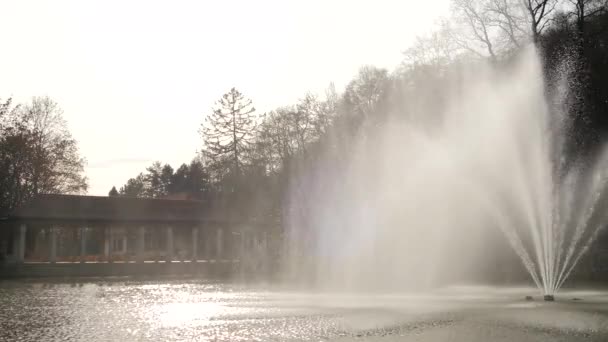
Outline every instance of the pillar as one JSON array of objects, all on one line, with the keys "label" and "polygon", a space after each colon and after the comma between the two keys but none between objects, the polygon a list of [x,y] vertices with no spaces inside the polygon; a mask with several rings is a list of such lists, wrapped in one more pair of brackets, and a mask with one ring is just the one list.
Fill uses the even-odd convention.
[{"label": "pillar", "polygon": [[15,244],[14,249],[17,263],[23,263],[25,259],[26,236],[26,232],[27,228],[26,224],[21,224],[19,227],[17,236],[15,240]]},{"label": "pillar", "polygon": [[241,233],[239,257],[239,261],[242,262],[244,262],[246,251],[247,241],[248,235],[245,230],[242,230]]},{"label": "pillar", "polygon": [[216,254],[215,259],[220,261],[223,255],[223,231],[220,227],[218,230],[217,228],[216,241]]},{"label": "pillar", "polygon": [[51,263],[55,263],[56,261],[57,247],[57,241],[56,228],[51,226],[50,228],[49,226],[49,262]]},{"label": "pillar", "polygon": [[108,263],[110,260],[110,247],[111,239],[110,241],[111,234],[110,229],[112,228],[106,227],[104,229],[104,258]]},{"label": "pillar", "polygon": [[161,251],[160,246],[161,236],[159,236],[159,231],[161,231],[160,227],[155,226],[153,227],[152,228],[152,240],[154,241],[153,245],[154,251],[154,262],[157,263],[160,261],[160,255]]},{"label": "pillar", "polygon": [[198,259],[198,243],[199,239],[198,238],[199,229],[197,226],[193,226],[195,227],[192,227],[192,241],[191,258],[192,262],[196,262]]},{"label": "pillar", "polygon": [[123,232],[123,238],[122,236],[123,242],[123,251],[124,262],[127,263],[128,263],[130,258],[128,250],[129,247],[128,242],[128,227],[123,227],[124,231]]},{"label": "pillar", "polygon": [[114,239],[113,228],[108,226],[109,249],[108,247],[108,261],[109,263],[113,263],[114,245]]},{"label": "pillar", "polygon": [[260,244],[260,249],[261,267],[261,271],[265,274],[267,274],[269,265],[268,264],[269,260],[268,247],[268,232],[263,231],[261,234],[260,239],[261,239]]},{"label": "pillar", "polygon": [[145,227],[143,226],[138,227],[138,228],[136,255],[137,262],[142,263],[144,262],[145,244]]},{"label": "pillar", "polygon": [[80,232],[80,263],[84,263],[86,259],[86,232],[87,228],[85,227],[81,227],[79,228]]},{"label": "pillar", "polygon": [[204,252],[205,260],[209,260],[213,259],[213,252],[212,254],[213,248],[213,241],[211,232],[209,229],[205,229],[203,232],[204,246]]},{"label": "pillar", "polygon": [[173,259],[173,228],[170,226],[166,228],[167,238],[167,242],[166,261],[170,263]]}]

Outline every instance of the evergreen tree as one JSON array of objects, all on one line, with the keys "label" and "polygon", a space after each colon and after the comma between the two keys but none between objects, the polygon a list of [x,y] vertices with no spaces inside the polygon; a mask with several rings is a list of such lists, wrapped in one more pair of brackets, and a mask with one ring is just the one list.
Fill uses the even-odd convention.
[{"label": "evergreen tree", "polygon": [[137,177],[129,179],[125,185],[120,188],[119,193],[121,196],[130,197],[148,197],[147,194],[146,184],[144,175],[141,172]]},{"label": "evergreen tree", "polygon": [[113,186],[109,192],[108,195],[110,197],[115,197],[119,196],[119,194],[115,186]]},{"label": "evergreen tree", "polygon": [[256,126],[254,114],[255,110],[250,99],[246,99],[238,90],[232,88],[229,92],[223,95],[214,108],[212,114],[208,116],[200,131],[204,141],[204,155],[209,159],[214,172],[217,179],[223,179],[227,176],[232,176],[233,180],[238,181],[242,173],[242,169],[251,145]]},{"label": "evergreen tree", "polygon": [[188,185],[189,175],[189,169],[188,165],[184,163],[173,173],[169,187],[169,193],[190,193],[191,191]]},{"label": "evergreen tree", "polygon": [[173,168],[168,164],[162,165],[159,161],[155,161],[150,167],[146,168],[147,173],[144,177],[146,185],[146,197],[153,198],[161,198],[166,196],[171,193],[171,180],[173,176]]},{"label": "evergreen tree", "polygon": [[193,160],[190,164],[188,168],[188,175],[187,179],[186,186],[195,198],[201,199],[207,194],[211,192],[211,185],[210,183],[209,174],[202,163],[197,160]]}]

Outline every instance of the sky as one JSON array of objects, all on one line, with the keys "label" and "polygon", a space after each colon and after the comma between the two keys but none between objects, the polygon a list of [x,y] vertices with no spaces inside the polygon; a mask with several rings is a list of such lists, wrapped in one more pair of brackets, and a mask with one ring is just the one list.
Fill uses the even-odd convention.
[{"label": "sky", "polygon": [[114,1],[61,1],[0,0],[0,99],[11,97],[17,102],[26,102],[33,96],[49,96],[61,105],[70,130],[78,142],[81,155],[87,159],[86,173],[89,181],[91,195],[106,195],[113,185],[119,187],[157,160],[177,168],[182,163],[190,161],[203,146],[198,130],[217,99],[232,87],[236,87],[253,101],[259,113],[284,105],[293,104],[307,92],[321,93],[333,81],[339,91],[366,64],[392,69],[402,61],[402,53],[417,35],[430,31],[438,18],[447,12],[448,0],[413,1],[407,0],[330,0],[154,1],[150,0]]}]

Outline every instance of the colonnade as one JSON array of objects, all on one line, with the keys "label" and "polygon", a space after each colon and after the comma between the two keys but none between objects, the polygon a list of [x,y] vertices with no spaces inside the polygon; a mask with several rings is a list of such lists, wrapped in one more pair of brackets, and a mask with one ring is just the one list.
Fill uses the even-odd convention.
[{"label": "colonnade", "polygon": [[[218,261],[226,259],[226,234],[239,235],[237,246],[232,245],[233,253],[230,257],[242,261],[249,259],[257,253],[268,248],[268,233],[243,229],[237,230],[218,227],[213,229],[196,225],[189,227],[180,226],[179,228],[169,225],[161,227],[157,226],[150,228],[145,225],[122,226],[120,233],[124,240],[124,244],[128,243],[127,232],[135,230],[135,260],[128,259],[121,261],[143,263],[148,261],[157,262],[173,262],[184,261],[193,262],[214,260]],[[95,262],[114,262],[113,234],[117,234],[112,227],[90,227],[82,226],[74,229],[79,229],[79,255],[74,256],[81,263],[87,262],[87,235],[94,229],[103,229],[103,242],[101,246],[102,259]],[[13,236],[13,250],[14,260],[18,263],[26,262],[26,249],[28,225],[21,222]],[[48,245],[46,262],[54,263],[58,262],[58,227],[50,226],[44,231],[49,232],[45,235]],[[189,245],[187,258],[179,257],[175,252],[175,229],[180,229],[183,236],[183,230],[190,230],[189,235],[180,240],[182,246]],[[146,251],[146,232],[155,238],[158,243],[164,234],[164,245],[162,250],[158,248]],[[122,245],[122,252],[127,251],[127,245]],[[151,252],[154,256],[152,260],[147,259]],[[202,241],[204,254],[199,250]]]}]

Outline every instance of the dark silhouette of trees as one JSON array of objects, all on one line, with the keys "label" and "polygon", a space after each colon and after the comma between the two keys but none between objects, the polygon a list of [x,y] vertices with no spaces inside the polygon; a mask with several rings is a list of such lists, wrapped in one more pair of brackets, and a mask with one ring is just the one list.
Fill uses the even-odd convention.
[{"label": "dark silhouette of trees", "polygon": [[76,140],[71,135],[63,118],[63,112],[57,103],[47,97],[35,97],[28,103],[12,108],[10,99],[0,105],[0,179],[0,210],[7,211],[38,194],[55,193],[85,193],[87,188],[87,180],[84,174],[85,161],[79,154]]},{"label": "dark silhouette of trees", "polygon": [[119,193],[115,186],[113,186],[109,192],[108,195],[110,197],[115,197],[119,196]]},{"label": "dark silhouette of trees", "polygon": [[524,5],[530,27],[531,35],[532,39],[535,44],[539,43],[540,36],[551,23],[552,15],[559,2],[558,0],[523,0]]},{"label": "dark silhouette of trees", "polygon": [[148,193],[146,190],[146,186],[145,179],[144,175],[141,173],[134,178],[129,179],[125,185],[120,188],[119,193],[121,196],[130,197],[148,197]]},{"label": "dark silhouette of trees", "polygon": [[173,176],[173,168],[168,164],[163,165],[157,161],[152,164],[151,166],[146,169],[147,173],[146,172],[145,179],[146,186],[145,188],[147,193],[146,197],[153,198],[162,198],[167,196],[170,192],[171,181]]},{"label": "dark silhouette of trees", "polygon": [[147,168],[145,173],[140,173],[137,177],[129,179],[125,185],[121,187],[119,194],[122,196],[133,197],[156,198],[166,198],[178,194],[184,195],[189,198],[198,199],[202,199],[211,193],[212,189],[208,172],[200,160],[194,160],[189,164],[183,164],[174,172],[172,167],[168,164],[163,164],[157,161]]},{"label": "dark silhouette of trees", "polygon": [[[608,59],[608,29],[608,17],[605,1],[580,1],[574,0],[564,2],[568,7],[564,7],[564,11],[556,15],[555,24],[547,29],[540,39],[543,49],[543,56],[547,70],[556,70],[565,60],[569,62],[570,90],[568,96],[568,102],[573,124],[569,138],[570,155],[575,155],[593,152],[600,142],[605,140],[608,132],[608,91],[605,83],[608,76],[608,69],[605,64]],[[546,79],[551,80],[550,74]]]}]

